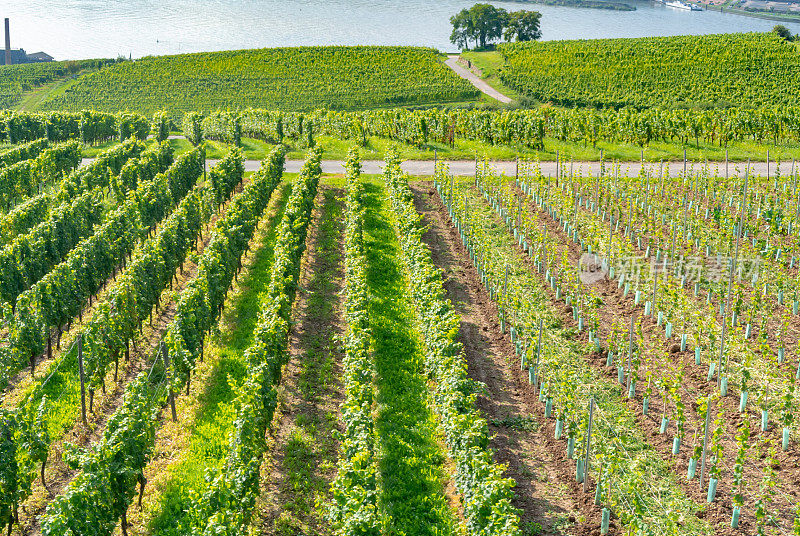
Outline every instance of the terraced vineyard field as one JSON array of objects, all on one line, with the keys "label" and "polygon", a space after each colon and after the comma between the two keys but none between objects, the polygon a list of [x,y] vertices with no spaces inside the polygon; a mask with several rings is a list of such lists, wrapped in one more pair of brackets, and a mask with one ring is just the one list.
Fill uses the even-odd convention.
[{"label": "terraced vineyard field", "polygon": [[46,100],[39,107],[44,110],[75,111],[90,109],[108,112],[133,111],[149,116],[163,108],[177,117],[188,111],[210,112],[220,109],[240,109],[253,106],[293,111],[306,111],[322,107],[333,109],[350,109],[474,100],[479,94],[472,85],[457,76],[444,65],[437,52],[431,49],[407,47],[300,47],[296,48],[233,51],[143,58],[134,62],[125,62],[82,77],[64,92]]},{"label": "terraced vineyard field", "polygon": [[25,93],[50,82],[76,73],[84,69],[91,68],[96,69],[112,60],[84,60],[80,61],[70,61],[13,65],[0,67],[0,109],[15,106]]},{"label": "terraced vineyard field", "polygon": [[724,107],[797,106],[797,75],[800,70],[800,58],[796,44],[784,40],[773,33],[698,36],[656,37],[621,39],[558,41],[504,44],[498,47],[505,61],[499,72],[500,79],[512,89],[540,101],[572,106],[611,107]]}]

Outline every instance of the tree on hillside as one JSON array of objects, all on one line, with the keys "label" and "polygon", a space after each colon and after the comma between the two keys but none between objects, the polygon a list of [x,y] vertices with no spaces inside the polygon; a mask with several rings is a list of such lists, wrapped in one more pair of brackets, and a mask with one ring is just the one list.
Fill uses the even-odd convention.
[{"label": "tree on hillside", "polygon": [[540,27],[541,13],[533,11],[520,11],[508,13],[506,27],[504,35],[505,40],[509,42],[516,39],[516,41],[526,41],[537,40],[541,38],[541,31]]},{"label": "tree on hillside", "polygon": [[484,48],[494,41],[504,37],[508,41],[526,41],[539,39],[541,35],[540,24],[541,14],[533,11],[508,12],[504,9],[495,7],[489,4],[479,3],[468,9],[463,9],[458,13],[450,18],[453,29],[449,40],[461,48],[468,48],[470,41],[474,41],[476,48]]},{"label": "tree on hillside", "polygon": [[475,4],[470,10],[472,21],[474,28],[474,36],[481,48],[485,48],[488,42],[501,38],[506,21],[507,13],[505,9],[495,7],[489,4]]},{"label": "tree on hillside", "polygon": [[449,19],[453,27],[453,30],[450,37],[450,41],[461,48],[468,48],[469,44],[469,40],[473,37],[473,33],[474,29],[470,12],[466,9],[463,10]]},{"label": "tree on hillside", "polygon": [[775,25],[772,31],[782,38],[787,41],[792,41],[793,37],[789,29],[783,25]]}]

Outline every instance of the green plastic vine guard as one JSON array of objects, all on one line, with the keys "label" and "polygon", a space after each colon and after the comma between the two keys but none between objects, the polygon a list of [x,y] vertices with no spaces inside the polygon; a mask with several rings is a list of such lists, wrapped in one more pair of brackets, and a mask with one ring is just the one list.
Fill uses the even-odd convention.
[{"label": "green plastic vine guard", "polygon": [[739,412],[742,413],[744,412],[747,404],[748,396],[748,391],[742,391],[740,395]]},{"label": "green plastic vine guard", "polygon": [[695,478],[696,474],[697,463],[697,459],[693,458],[692,457],[689,461],[688,469],[687,473],[687,477],[689,480],[693,480]]},{"label": "green plastic vine guard", "polygon": [[669,419],[666,417],[662,417],[662,419],[660,429],[660,434],[664,434],[665,433],[669,423]]},{"label": "green plastic vine guard", "polygon": [[728,379],[723,377],[720,383],[720,393],[722,397],[726,397],[727,396],[728,388]]},{"label": "green plastic vine guard", "polygon": [[766,432],[768,428],[769,420],[768,410],[766,409],[762,409],[762,411],[761,428],[762,432]]},{"label": "green plastic vine guard", "polygon": [[789,441],[790,437],[790,430],[787,426],[783,429],[782,440],[782,449],[784,452],[788,450]]},{"label": "green plastic vine guard", "polygon": [[545,414],[545,418],[550,418],[552,413],[552,398],[548,396],[546,400]]},{"label": "green plastic vine guard", "polygon": [[576,483],[583,483],[585,475],[584,474],[584,460],[579,458],[576,462]]},{"label": "green plastic vine guard", "polygon": [[561,419],[557,419],[556,421],[554,437],[556,440],[560,440],[562,436],[563,432],[563,422]]},{"label": "green plastic vine guard", "polygon": [[569,437],[568,439],[567,450],[567,458],[569,459],[573,459],[574,455],[575,442],[575,438],[573,437]]},{"label": "green plastic vine guard", "polygon": [[613,352],[609,350],[607,355],[606,364],[607,367],[611,367],[613,364]]},{"label": "green plastic vine guard", "polygon": [[717,487],[717,483],[718,483],[716,478],[710,478],[709,482],[709,486],[707,496],[707,503],[712,503],[715,498]]},{"label": "green plastic vine guard", "polygon": [[730,524],[731,528],[738,528],[740,512],[740,507],[736,505],[733,509],[732,515],[731,522]]},{"label": "green plastic vine guard", "polygon": [[643,402],[643,415],[647,415],[649,411],[649,397],[644,397]]},{"label": "green plastic vine guard", "polygon": [[680,350],[682,352],[686,351],[687,341],[687,335],[682,333],[681,337]]},{"label": "green plastic vine guard", "polygon": [[678,455],[679,451],[680,451],[681,441],[680,437],[675,437],[673,441],[673,443],[672,452],[673,456]]},{"label": "green plastic vine guard", "polygon": [[601,529],[601,535],[605,535],[609,533],[610,517],[610,512],[608,508],[603,508],[602,512]]},{"label": "green plastic vine guard", "polygon": [[707,381],[710,381],[709,382],[713,379],[715,372],[716,367],[716,363],[712,362],[709,366],[709,370],[707,376]]},{"label": "green plastic vine guard", "polygon": [[696,365],[700,365],[701,361],[701,348],[699,347],[695,347],[695,361]]}]

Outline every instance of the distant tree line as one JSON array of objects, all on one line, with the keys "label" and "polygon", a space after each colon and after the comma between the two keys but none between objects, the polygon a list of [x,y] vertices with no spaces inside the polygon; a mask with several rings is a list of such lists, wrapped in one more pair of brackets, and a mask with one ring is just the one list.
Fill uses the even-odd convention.
[{"label": "distant tree line", "polygon": [[461,48],[469,48],[470,42],[475,42],[475,48],[484,48],[492,42],[503,38],[507,41],[529,41],[541,38],[540,22],[541,18],[541,13],[533,11],[523,11],[509,12],[504,9],[493,6],[489,4],[479,3],[468,9],[464,9],[449,19],[454,29],[449,40]]}]

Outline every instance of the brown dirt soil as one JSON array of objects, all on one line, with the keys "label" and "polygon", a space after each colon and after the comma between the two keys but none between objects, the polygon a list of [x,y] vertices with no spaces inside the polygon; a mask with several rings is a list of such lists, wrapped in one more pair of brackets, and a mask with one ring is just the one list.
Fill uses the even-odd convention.
[{"label": "brown dirt soil", "polygon": [[344,283],[343,250],[342,189],[321,186],[307,241],[293,317],[297,319],[293,327],[289,343],[290,359],[284,370],[279,392],[278,409],[269,435],[270,447],[262,467],[262,488],[258,506],[259,515],[257,521],[263,535],[298,534],[328,534],[328,527],[323,516],[324,503],[335,472],[338,445],[334,433],[339,427],[339,409],[344,396],[340,381],[342,356],[336,339],[344,333],[343,305],[340,298]]},{"label": "brown dirt soil", "polygon": [[[486,384],[486,393],[478,398],[478,404],[489,424],[495,459],[507,466],[506,475],[516,481],[514,505],[520,509],[523,528],[541,525],[544,534],[567,534],[594,535],[600,532],[600,511],[582,491],[582,486],[575,482],[574,469],[567,460],[564,446],[554,440],[554,424],[545,420],[543,410],[525,376],[513,361],[513,349],[507,336],[500,334],[497,309],[481,284],[454,227],[448,221],[446,211],[428,183],[411,184],[415,197],[415,206],[429,228],[422,238],[431,250],[434,262],[445,272],[445,288],[461,318],[460,340],[464,346],[470,377]],[[610,535],[619,533],[613,520]]]}]

